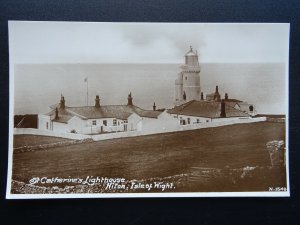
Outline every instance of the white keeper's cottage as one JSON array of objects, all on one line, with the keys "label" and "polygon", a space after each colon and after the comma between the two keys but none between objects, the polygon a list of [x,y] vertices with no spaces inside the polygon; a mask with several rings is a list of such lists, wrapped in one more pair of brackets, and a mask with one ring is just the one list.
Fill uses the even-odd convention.
[{"label": "white keeper's cottage", "polygon": [[154,110],[144,110],[134,105],[133,104],[133,99],[131,93],[128,96],[128,101],[127,105],[101,105],[99,96],[97,94],[94,106],[70,107],[66,105],[64,96],[61,97],[60,103],[59,103],[49,107],[53,110],[46,114],[40,114],[38,117],[38,128],[44,130],[50,130],[59,133],[69,133],[92,134],[97,134],[115,132],[138,131],[142,131],[142,120],[145,119],[152,120],[156,119],[161,112],[155,110],[155,105],[153,106]]}]

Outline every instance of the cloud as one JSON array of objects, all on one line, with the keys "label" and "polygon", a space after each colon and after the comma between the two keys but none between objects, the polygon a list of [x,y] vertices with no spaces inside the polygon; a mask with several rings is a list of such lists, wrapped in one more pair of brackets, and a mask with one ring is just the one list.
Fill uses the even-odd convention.
[{"label": "cloud", "polygon": [[158,23],[87,23],[65,22],[9,22],[10,54],[15,63],[121,63],[155,63],[162,62],[177,63],[182,62],[182,58],[191,45],[199,51],[201,62],[285,62],[288,56],[289,25],[285,24],[198,24]]}]

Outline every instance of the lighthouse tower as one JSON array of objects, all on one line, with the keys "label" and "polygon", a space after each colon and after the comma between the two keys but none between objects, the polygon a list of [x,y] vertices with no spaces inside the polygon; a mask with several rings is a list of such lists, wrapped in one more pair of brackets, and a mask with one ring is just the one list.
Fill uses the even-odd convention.
[{"label": "lighthouse tower", "polygon": [[178,75],[178,77],[175,82],[175,105],[179,105],[192,100],[200,100],[200,69],[197,52],[192,51],[194,50],[190,46],[190,51],[188,51],[185,55],[185,64],[184,64],[180,67],[181,71]]}]

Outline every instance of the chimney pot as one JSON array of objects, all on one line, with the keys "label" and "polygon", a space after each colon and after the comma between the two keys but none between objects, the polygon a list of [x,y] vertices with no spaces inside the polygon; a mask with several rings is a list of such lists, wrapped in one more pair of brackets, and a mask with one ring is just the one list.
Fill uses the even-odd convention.
[{"label": "chimney pot", "polygon": [[226,108],[225,110],[226,107],[224,99],[222,99],[221,104],[221,110],[220,117],[225,118],[226,116]]},{"label": "chimney pot", "polygon": [[58,108],[56,106],[55,113],[55,120],[57,120],[59,116],[58,115]]},{"label": "chimney pot", "polygon": [[65,107],[65,100],[63,95],[61,95],[60,106],[60,108],[64,109]]},{"label": "chimney pot", "polygon": [[98,108],[100,108],[100,100],[99,95],[96,95],[95,103],[95,107]]},{"label": "chimney pot", "polygon": [[132,106],[133,104],[133,100],[131,92],[130,92],[128,96],[128,101],[127,105]]},{"label": "chimney pot", "polygon": [[186,99],[186,94],[184,90],[183,97],[184,102]]},{"label": "chimney pot", "polygon": [[153,111],[156,111],[156,106],[154,101],[153,107]]},{"label": "chimney pot", "polygon": [[218,86],[216,86],[216,91],[214,92],[218,93]]}]

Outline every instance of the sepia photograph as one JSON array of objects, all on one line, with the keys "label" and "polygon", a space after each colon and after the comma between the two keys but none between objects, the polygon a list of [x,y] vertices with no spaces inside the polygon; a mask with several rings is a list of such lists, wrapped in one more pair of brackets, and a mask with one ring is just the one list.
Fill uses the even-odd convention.
[{"label": "sepia photograph", "polygon": [[25,198],[105,198],[140,197],[229,197],[254,196],[283,197],[289,196],[288,121],[289,34],[291,26],[287,23],[129,23],[18,21],[9,21],[9,82],[10,86],[8,172],[6,197],[12,199]]}]

